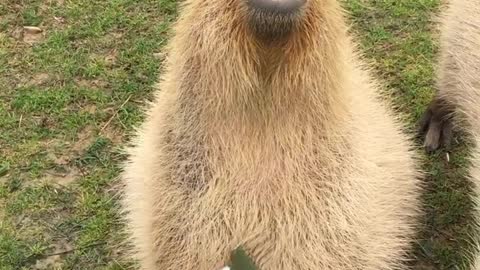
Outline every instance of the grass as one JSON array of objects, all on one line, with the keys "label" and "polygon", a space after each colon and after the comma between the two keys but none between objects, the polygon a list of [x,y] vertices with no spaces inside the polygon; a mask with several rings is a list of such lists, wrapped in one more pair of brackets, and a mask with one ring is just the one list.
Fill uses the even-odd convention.
[{"label": "grass", "polygon": [[[168,30],[176,15],[175,0],[77,0],[4,0],[0,5],[0,270],[27,269],[125,269],[134,265],[121,251],[120,243],[124,236],[120,234],[115,191],[120,161],[124,158],[119,148],[127,139],[134,126],[142,120],[140,105],[151,96],[161,63],[160,52],[168,37]],[[405,114],[412,127],[432,96],[433,68],[437,47],[432,16],[438,12],[440,0],[345,0],[345,5],[350,12],[354,31],[360,39],[361,47],[372,62],[378,76],[385,80],[389,91],[396,99],[399,113]],[[424,198],[426,212],[413,263],[417,269],[454,269],[465,264],[469,243],[471,202],[468,197],[470,186],[465,179],[466,151],[461,142],[454,148],[450,163],[445,162],[445,152],[425,157],[428,191]],[[39,26],[43,33],[22,33],[22,26]]]},{"label": "grass", "polygon": [[[433,83],[435,79],[434,70],[438,47],[438,36],[435,19],[441,7],[438,0],[397,1],[393,0],[372,1],[350,0],[346,2],[354,24],[354,30],[361,39],[361,48],[376,69],[377,77],[382,78],[387,82],[388,90],[395,98],[398,112],[402,114],[410,124],[411,131],[415,132],[415,125],[434,93]],[[471,253],[472,240],[471,236],[474,232],[471,215],[472,203],[469,197],[471,193],[471,183],[465,179],[468,163],[466,142],[456,140],[447,161],[447,153],[443,151],[424,157],[424,169],[427,173],[426,186],[427,191],[423,198],[425,210],[425,216],[422,221],[423,229],[418,241],[415,256],[417,258],[413,265],[415,269],[464,269],[468,262],[467,254]]]}]

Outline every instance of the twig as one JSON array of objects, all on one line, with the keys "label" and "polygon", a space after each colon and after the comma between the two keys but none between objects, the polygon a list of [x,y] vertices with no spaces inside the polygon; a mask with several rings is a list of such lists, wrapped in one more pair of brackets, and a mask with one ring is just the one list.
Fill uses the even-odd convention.
[{"label": "twig", "polygon": [[116,111],[110,118],[105,125],[101,128],[100,132],[102,132],[109,126],[112,121],[118,114],[119,112],[125,105],[130,99],[132,96],[133,95],[129,95],[128,97],[121,105]]},{"label": "twig", "polygon": [[73,248],[63,251],[47,254],[39,257],[45,258],[54,256],[67,254],[75,251],[76,250],[81,250],[93,247],[98,246],[104,243],[102,242],[97,242],[78,248]]},{"label": "twig", "polygon": [[116,264],[116,266],[117,266],[124,270],[125,269],[114,257],[113,260]]},{"label": "twig", "polygon": [[117,114],[117,118],[119,122],[125,130],[127,130],[127,126],[124,124],[120,118],[120,116],[119,118]]}]

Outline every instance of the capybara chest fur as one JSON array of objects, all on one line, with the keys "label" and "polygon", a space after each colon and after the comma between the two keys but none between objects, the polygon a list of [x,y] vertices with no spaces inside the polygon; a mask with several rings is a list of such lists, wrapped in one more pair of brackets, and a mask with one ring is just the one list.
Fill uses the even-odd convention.
[{"label": "capybara chest fur", "polygon": [[226,264],[232,250],[241,245],[261,270],[374,269],[406,269],[405,262],[412,240],[418,212],[419,176],[409,139],[377,93],[378,87],[363,67],[348,36],[342,12],[336,0],[287,0],[270,2],[266,0],[187,0],[183,5],[167,51],[167,59],[155,99],[147,110],[147,116],[131,146],[123,177],[125,185],[124,205],[137,257],[143,269],[186,269],[217,270]]}]

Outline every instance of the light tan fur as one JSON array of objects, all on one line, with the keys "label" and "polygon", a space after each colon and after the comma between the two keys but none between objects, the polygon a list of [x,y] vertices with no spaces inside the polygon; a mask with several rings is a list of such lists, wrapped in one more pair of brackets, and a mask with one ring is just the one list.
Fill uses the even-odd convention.
[{"label": "light tan fur", "polygon": [[260,41],[248,28],[244,0],[187,0],[183,5],[169,45],[166,69],[161,79],[160,89],[134,142],[124,176],[126,187],[124,204],[142,268],[150,270],[217,270],[226,262],[231,251],[241,244],[261,270],[302,270],[405,269],[406,254],[410,247],[419,206],[419,174],[408,138],[377,95],[378,88],[358,59],[348,36],[343,14],[338,2],[333,0],[310,0],[305,8],[303,17],[287,39],[268,42]]},{"label": "light tan fur", "polygon": [[[480,220],[480,0],[450,0],[442,19],[439,66],[437,74],[438,78],[437,85],[438,90],[437,95],[432,103],[443,104],[432,112],[440,116],[452,114],[455,126],[470,134],[475,145],[472,151],[471,164],[469,175],[475,186],[475,195],[473,199],[477,206],[478,223]],[[473,269],[480,270],[480,252],[476,257]],[[434,134],[440,131],[432,127],[430,133]],[[429,137],[427,137],[427,145],[429,142]]]},{"label": "light tan fur", "polygon": [[436,100],[442,99],[447,105],[452,105],[456,108],[454,112],[459,127],[470,126],[465,130],[474,135],[480,135],[480,63],[480,0],[449,0],[446,10],[442,17],[442,24],[440,40],[440,53],[439,66],[437,74],[437,86],[438,90]]}]

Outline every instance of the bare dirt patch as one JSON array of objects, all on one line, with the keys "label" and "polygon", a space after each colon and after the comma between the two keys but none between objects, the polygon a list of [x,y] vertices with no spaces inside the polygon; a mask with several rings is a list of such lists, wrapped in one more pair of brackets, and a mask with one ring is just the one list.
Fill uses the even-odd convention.
[{"label": "bare dirt patch", "polygon": [[[70,163],[70,161],[74,159],[80,155],[94,142],[96,135],[95,129],[91,126],[87,126],[78,132],[77,139],[73,141],[66,141],[62,139],[55,139],[43,142],[42,147],[48,151],[48,156],[51,161],[58,165],[66,165]],[[58,153],[59,149],[61,149],[61,153]]]},{"label": "bare dirt patch", "polygon": [[84,152],[93,142],[96,134],[94,128],[90,126],[87,126],[78,133],[78,140],[74,142],[71,146],[71,151],[78,155],[79,154]]},{"label": "bare dirt patch", "polygon": [[22,35],[21,33],[24,42],[31,45],[41,42],[44,38],[45,36],[45,32],[42,28],[31,26],[24,26],[23,28]]},{"label": "bare dirt patch", "polygon": [[[59,139],[45,142],[43,146],[48,151],[47,155],[48,159],[52,162],[55,168],[48,170],[42,178],[41,180],[45,182],[66,186],[74,182],[79,178],[83,176],[81,170],[73,165],[72,161],[84,153],[88,147],[92,144],[96,137],[96,133],[93,127],[88,126],[79,132],[77,138],[74,142],[66,142]],[[57,150],[61,148],[61,151]]]},{"label": "bare dirt patch", "polygon": [[92,80],[80,79],[76,79],[75,82],[78,86],[88,88],[93,88],[93,89],[97,88],[101,89],[105,88],[108,84],[108,83],[102,80],[98,79]]},{"label": "bare dirt patch", "polygon": [[110,140],[113,144],[118,145],[118,144],[122,143],[123,139],[124,132],[123,131],[113,127],[114,126],[108,125],[110,126],[106,126],[105,129],[102,130],[101,134]]},{"label": "bare dirt patch", "polygon": [[63,186],[67,186],[72,183],[80,177],[82,176],[82,175],[79,170],[73,167],[69,166],[63,166],[61,172],[58,171],[60,170],[53,170],[47,171],[47,175],[43,178],[45,182],[57,184]]},{"label": "bare dirt patch", "polygon": [[61,239],[56,242],[50,246],[51,253],[40,259],[38,259],[33,267],[34,270],[58,269],[62,269],[62,255],[73,251],[73,247],[66,239]]},{"label": "bare dirt patch", "polygon": [[33,76],[30,82],[31,85],[40,86],[44,85],[45,84],[51,79],[49,74],[45,73],[40,73]]},{"label": "bare dirt patch", "polygon": [[85,105],[82,109],[82,111],[87,113],[92,114],[96,113],[97,109],[97,106],[92,104],[87,104],[89,105]]},{"label": "bare dirt patch", "polygon": [[109,51],[105,57],[104,60],[108,67],[109,66],[113,66],[117,60],[118,55],[118,51],[115,49],[113,49]]}]

